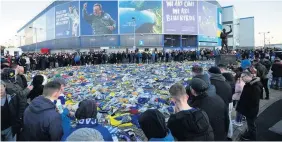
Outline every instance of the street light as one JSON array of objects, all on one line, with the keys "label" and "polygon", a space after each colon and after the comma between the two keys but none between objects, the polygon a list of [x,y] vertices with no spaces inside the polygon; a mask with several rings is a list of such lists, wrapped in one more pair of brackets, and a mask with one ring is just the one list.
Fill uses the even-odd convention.
[{"label": "street light", "polygon": [[273,37],[270,37],[269,40],[269,47],[270,49],[271,39],[273,39]]},{"label": "street light", "polygon": [[265,35],[271,33],[269,31],[267,32],[259,32],[259,34],[263,34],[264,38],[264,48],[265,46]]},{"label": "street light", "polygon": [[20,45],[21,47],[21,42],[22,36],[24,39],[25,36],[16,35],[14,36],[19,37],[20,41]]},{"label": "street light", "polygon": [[135,31],[136,25],[136,21],[135,17],[132,17],[133,26],[134,40],[134,44],[133,48],[135,51],[136,45],[136,35]]},{"label": "street light", "polygon": [[42,30],[42,28],[30,27],[28,28],[33,29],[35,29],[35,34],[36,40],[36,44],[35,53],[37,49],[37,29]]}]

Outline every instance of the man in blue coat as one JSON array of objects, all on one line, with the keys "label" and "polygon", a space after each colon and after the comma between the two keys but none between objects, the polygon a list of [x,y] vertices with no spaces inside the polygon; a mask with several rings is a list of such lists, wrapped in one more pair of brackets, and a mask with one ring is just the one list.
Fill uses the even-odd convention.
[{"label": "man in blue coat", "polygon": [[35,98],[30,104],[27,108],[24,113],[24,124],[23,131],[20,137],[20,140],[27,141],[60,141],[63,134],[62,123],[61,115],[57,112],[56,111],[56,107],[54,103],[54,101],[58,99],[58,98],[61,93],[61,84],[53,81],[48,83],[44,86],[43,95]]}]

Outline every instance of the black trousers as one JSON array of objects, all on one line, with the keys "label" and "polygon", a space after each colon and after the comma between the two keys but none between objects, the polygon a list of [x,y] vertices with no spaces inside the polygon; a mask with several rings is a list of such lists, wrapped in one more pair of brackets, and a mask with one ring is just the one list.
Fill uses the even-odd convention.
[{"label": "black trousers", "polygon": [[254,141],[256,140],[257,130],[256,126],[255,121],[257,117],[253,118],[250,118],[246,117],[246,118],[248,129],[247,133],[244,134],[249,140]]},{"label": "black trousers", "polygon": [[[266,97],[269,97],[269,93],[268,82],[268,78],[262,79],[261,77],[261,82],[265,91],[266,95]],[[263,97],[263,90],[260,96],[262,99]]]}]

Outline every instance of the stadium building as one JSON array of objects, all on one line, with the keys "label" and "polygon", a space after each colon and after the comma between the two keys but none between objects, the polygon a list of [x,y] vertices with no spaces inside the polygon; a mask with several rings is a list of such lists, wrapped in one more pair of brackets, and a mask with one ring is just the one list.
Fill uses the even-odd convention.
[{"label": "stadium building", "polygon": [[[125,0],[98,1],[55,1],[46,8],[17,31],[18,45],[24,52],[47,52],[45,51],[58,52],[79,51],[81,52],[105,49],[114,50],[127,49],[131,50],[137,48],[141,50],[148,49],[171,49],[186,50],[198,48],[214,47],[222,45],[219,37],[223,27],[222,22],[223,9],[217,1],[196,1],[180,0],[176,1],[162,0],[145,0],[139,1]],[[233,20],[231,20],[228,24],[233,25]]]}]

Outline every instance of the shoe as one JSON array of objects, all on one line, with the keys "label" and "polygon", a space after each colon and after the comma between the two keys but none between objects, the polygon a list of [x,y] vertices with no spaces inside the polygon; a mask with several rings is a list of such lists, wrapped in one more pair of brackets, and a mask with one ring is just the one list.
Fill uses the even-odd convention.
[{"label": "shoe", "polygon": [[251,139],[249,137],[242,135],[241,138],[241,140],[246,141],[250,141]]},{"label": "shoe", "polygon": [[265,100],[269,100],[269,97],[265,97]]},{"label": "shoe", "polygon": [[243,123],[241,122],[237,122],[234,120],[232,120],[232,124],[238,126],[239,127],[243,126]]}]

